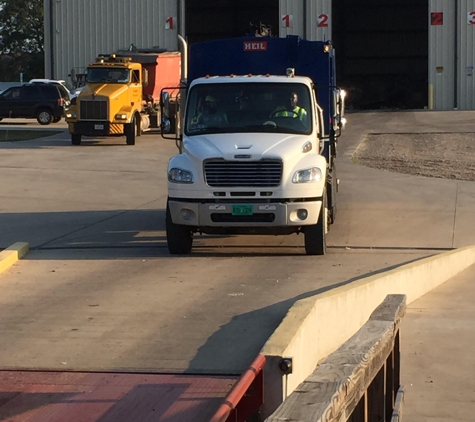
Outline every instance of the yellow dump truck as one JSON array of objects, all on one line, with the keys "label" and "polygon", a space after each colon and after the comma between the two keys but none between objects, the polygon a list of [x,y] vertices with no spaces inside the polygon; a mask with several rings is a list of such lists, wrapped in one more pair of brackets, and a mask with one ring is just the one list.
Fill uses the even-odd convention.
[{"label": "yellow dump truck", "polygon": [[[80,145],[84,136],[125,136],[127,145],[134,145],[137,137],[150,128],[159,127],[161,119],[159,103],[162,87],[179,86],[181,64],[180,53],[161,50],[136,50],[132,52],[127,51],[98,56],[94,62],[88,65],[86,76],[86,85],[78,96],[72,100],[70,105],[65,114],[71,136],[72,145]],[[173,100],[173,92],[169,97]]]}]

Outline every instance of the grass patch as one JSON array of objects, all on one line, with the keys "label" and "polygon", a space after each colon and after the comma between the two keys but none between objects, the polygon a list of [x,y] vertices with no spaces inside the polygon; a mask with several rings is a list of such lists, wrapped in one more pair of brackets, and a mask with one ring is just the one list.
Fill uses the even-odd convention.
[{"label": "grass patch", "polygon": [[50,136],[58,134],[62,132],[58,130],[25,130],[17,129],[13,130],[1,129],[0,132],[0,142],[4,142],[23,141],[36,139]]}]

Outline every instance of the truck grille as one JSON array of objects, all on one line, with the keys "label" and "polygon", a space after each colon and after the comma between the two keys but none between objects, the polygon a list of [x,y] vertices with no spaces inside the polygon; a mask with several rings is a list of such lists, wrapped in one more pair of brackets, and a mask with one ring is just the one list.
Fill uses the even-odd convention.
[{"label": "truck grille", "polygon": [[252,162],[216,160],[212,160],[204,163],[205,178],[208,186],[213,187],[275,187],[280,185],[282,174],[283,165],[281,161],[277,160],[265,160]]},{"label": "truck grille", "polygon": [[108,120],[108,102],[106,98],[98,98],[94,99],[84,99],[80,100],[80,120]]}]

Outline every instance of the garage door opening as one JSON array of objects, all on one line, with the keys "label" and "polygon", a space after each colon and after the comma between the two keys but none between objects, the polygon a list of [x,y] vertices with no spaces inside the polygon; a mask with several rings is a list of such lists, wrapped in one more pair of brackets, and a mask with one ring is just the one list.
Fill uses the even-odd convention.
[{"label": "garage door opening", "polygon": [[393,109],[421,109],[427,106],[428,96],[428,0],[333,0],[333,40],[337,53],[337,79],[340,86],[348,91],[348,108],[358,110]]},{"label": "garage door opening", "polygon": [[187,0],[185,3],[185,14],[186,18],[185,27],[185,33],[190,44],[198,42],[225,38],[242,37],[248,35],[251,30],[251,25],[257,28],[262,24],[270,28],[273,36],[279,36],[279,0],[242,0],[238,1],[232,0]]}]

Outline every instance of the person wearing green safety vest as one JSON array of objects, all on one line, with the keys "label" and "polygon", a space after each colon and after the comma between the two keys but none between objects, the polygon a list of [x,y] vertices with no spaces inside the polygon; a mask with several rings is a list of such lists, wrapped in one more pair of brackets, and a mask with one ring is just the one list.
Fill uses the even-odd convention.
[{"label": "person wearing green safety vest", "polygon": [[217,102],[216,98],[210,95],[205,96],[205,102],[203,111],[193,118],[192,125],[200,124],[209,127],[222,126],[228,124],[228,119],[226,114],[222,111],[218,110]]},{"label": "person wearing green safety vest", "polygon": [[304,123],[307,121],[307,111],[302,107],[298,106],[298,96],[296,92],[292,92],[289,98],[289,106],[278,106],[271,115],[270,117],[282,117],[297,118]]}]

